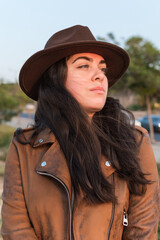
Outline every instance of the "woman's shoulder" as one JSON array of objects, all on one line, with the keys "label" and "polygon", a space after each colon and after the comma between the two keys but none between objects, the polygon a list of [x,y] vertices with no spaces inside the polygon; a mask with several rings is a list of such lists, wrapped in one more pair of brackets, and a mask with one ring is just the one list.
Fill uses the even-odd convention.
[{"label": "woman's shoulder", "polygon": [[36,129],[33,125],[33,127],[25,128],[17,128],[15,132],[14,131],[13,140],[15,142],[22,143],[20,142],[28,143],[32,143],[31,145],[34,147],[40,146],[40,145],[48,143],[52,143],[56,141],[55,135],[52,132],[49,128],[45,128],[40,130]]},{"label": "woman's shoulder", "polygon": [[35,128],[32,126],[33,127],[25,128],[18,128],[14,131],[13,136],[13,141],[14,143],[18,142],[20,142],[16,140],[28,141],[34,133],[35,132]]},{"label": "woman's shoulder", "polygon": [[136,124],[135,128],[138,132],[145,135],[146,134],[148,134],[148,131],[144,128],[140,126],[137,126]]},{"label": "woman's shoulder", "polygon": [[141,165],[143,172],[148,173],[153,172],[155,173],[157,171],[155,158],[151,142],[149,134],[147,130],[141,127],[137,126],[136,129],[138,134],[137,135],[139,147],[139,157],[141,164]]},{"label": "woman's shoulder", "polygon": [[26,135],[31,134],[35,131],[35,127],[34,126],[30,126],[32,127],[22,128],[18,127],[15,131],[14,134],[14,136],[18,134],[22,133]]},{"label": "woman's shoulder", "polygon": [[150,137],[148,131],[144,128],[140,126],[135,126],[136,134],[137,143],[140,143],[140,145],[145,141],[147,141],[149,144],[150,140]]},{"label": "woman's shoulder", "polygon": [[147,130],[144,128],[140,126],[137,126],[135,127],[136,131],[136,136],[137,142],[139,145],[141,149],[143,147],[148,148],[149,144],[150,145],[152,149],[152,147],[149,134]]}]

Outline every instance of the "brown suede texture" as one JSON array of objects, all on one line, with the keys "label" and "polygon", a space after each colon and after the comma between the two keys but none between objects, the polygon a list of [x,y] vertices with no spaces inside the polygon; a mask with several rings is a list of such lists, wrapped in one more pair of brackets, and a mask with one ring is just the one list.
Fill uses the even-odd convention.
[{"label": "brown suede texture", "polygon": [[[147,186],[147,190],[144,196],[136,196],[129,193],[127,182],[119,177],[115,170],[112,166],[105,166],[106,159],[102,156],[101,164],[102,170],[107,179],[111,181],[114,174],[115,188],[115,193],[119,202],[115,206],[114,216],[112,213],[113,205],[110,203],[98,204],[94,206],[87,204],[83,198],[83,194],[81,194],[76,204],[71,202],[72,196],[72,185],[70,176],[66,161],[58,143],[53,134],[47,129],[40,133],[32,146],[30,144],[24,145],[19,143],[13,138],[7,156],[4,182],[2,214],[2,235],[4,240],[37,240],[74,240],[108,240],[109,228],[112,217],[113,221],[110,231],[110,240],[118,240],[122,239],[127,240],[156,240],[157,236],[159,204],[159,182],[156,164],[152,148],[147,131],[139,127],[138,132],[139,137],[143,136],[143,140],[140,149],[140,163],[144,173],[148,173],[147,178],[154,182]],[[129,223],[127,227],[123,227],[123,213],[124,209],[128,213]],[[24,137],[28,140],[35,129],[32,128],[24,130]],[[70,209],[73,204],[73,208],[70,214]]]}]

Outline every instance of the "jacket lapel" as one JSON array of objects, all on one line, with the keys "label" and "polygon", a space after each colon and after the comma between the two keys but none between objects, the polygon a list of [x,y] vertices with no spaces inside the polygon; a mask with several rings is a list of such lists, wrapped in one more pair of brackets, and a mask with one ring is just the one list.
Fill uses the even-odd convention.
[{"label": "jacket lapel", "polygon": [[[116,171],[116,169],[112,167],[112,166],[106,157],[102,155],[101,160],[101,168],[103,173],[106,178],[107,178],[111,175]],[[107,161],[108,164],[106,164]]]},{"label": "jacket lapel", "polygon": [[38,163],[36,167],[36,172],[45,173],[46,173],[50,176],[55,178],[59,181],[66,186],[69,191],[70,197],[71,199],[71,179],[69,171],[66,160],[58,142],[57,141],[53,133],[48,129],[46,129],[38,135],[34,143],[33,147],[36,148],[41,147],[45,145],[51,145],[49,148],[42,157]]}]

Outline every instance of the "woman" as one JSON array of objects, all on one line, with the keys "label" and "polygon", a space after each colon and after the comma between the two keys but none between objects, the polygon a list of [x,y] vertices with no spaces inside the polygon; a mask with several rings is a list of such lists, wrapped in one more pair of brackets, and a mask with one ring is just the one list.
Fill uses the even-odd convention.
[{"label": "woman", "polygon": [[78,25],[58,32],[49,39],[44,49],[30,57],[21,69],[20,76],[20,85],[23,91],[31,98],[38,101],[34,126],[28,129],[18,129],[15,133],[7,157],[4,183],[2,217],[3,221],[2,228],[2,235],[4,239],[28,239],[83,240],[153,239],[157,239],[158,211],[158,176],[154,157],[147,131],[141,128],[135,128],[132,114],[126,110],[114,99],[107,97],[108,88],[112,86],[125,72],[129,63],[129,58],[126,52],[117,46],[107,43],[96,41],[89,29]]}]

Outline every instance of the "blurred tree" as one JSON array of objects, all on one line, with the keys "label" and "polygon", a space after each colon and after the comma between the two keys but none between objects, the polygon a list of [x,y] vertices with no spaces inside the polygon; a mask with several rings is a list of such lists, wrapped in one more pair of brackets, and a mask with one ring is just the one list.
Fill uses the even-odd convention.
[{"label": "blurred tree", "polygon": [[0,86],[0,123],[3,120],[8,120],[13,116],[14,112],[13,110],[18,106],[18,101],[14,98],[13,97],[10,91],[9,90],[7,85],[3,83],[3,82],[1,79]]},{"label": "blurred tree", "polygon": [[126,41],[125,48],[128,53],[130,57],[130,66],[125,76],[124,77],[126,87],[130,89],[140,96],[141,96],[141,98],[145,99],[148,112],[150,126],[151,140],[153,143],[154,141],[154,134],[152,121],[151,114],[151,102],[153,97],[158,93],[160,86],[160,52],[151,42],[147,41],[142,38],[138,36],[136,37],[132,37]]},{"label": "blurred tree", "polygon": [[110,32],[108,33],[107,33],[106,37],[104,37],[98,36],[97,39],[99,41],[103,41],[118,45],[120,46],[120,43],[116,38],[114,34],[115,33]]},{"label": "blurred tree", "polygon": [[[160,99],[160,51],[150,42],[138,36],[134,36],[125,41],[123,48],[127,51],[130,57],[130,64],[129,68],[124,76],[123,74],[122,80],[117,82],[110,90],[111,93],[117,92],[121,92],[125,94],[129,89],[137,95],[141,96],[141,102],[145,101],[148,112],[150,125],[151,141],[154,142],[154,134],[152,121],[151,114],[151,104],[153,97]],[[104,37],[98,37],[97,40],[101,40],[113,43],[120,46],[120,42],[116,40],[114,33],[109,33]]]},{"label": "blurred tree", "polygon": [[11,119],[12,116],[18,114],[27,103],[32,103],[33,101],[27,97],[25,95],[20,89],[17,83],[4,83],[3,79],[0,79],[0,122],[4,121],[3,120],[7,121]]}]

